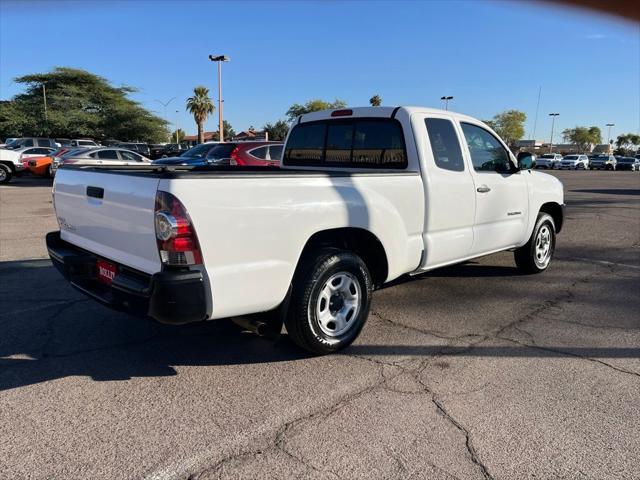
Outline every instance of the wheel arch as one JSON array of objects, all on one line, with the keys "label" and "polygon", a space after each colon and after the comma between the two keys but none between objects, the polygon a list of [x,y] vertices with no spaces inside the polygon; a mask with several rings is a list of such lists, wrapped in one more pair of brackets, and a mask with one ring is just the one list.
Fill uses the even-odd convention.
[{"label": "wheel arch", "polygon": [[555,232],[558,233],[560,232],[563,226],[564,220],[564,211],[563,206],[555,202],[548,202],[541,205],[539,212],[543,212],[549,214],[553,218],[555,226]]},{"label": "wheel arch", "polygon": [[299,257],[297,271],[306,257],[316,250],[323,248],[334,248],[351,251],[360,256],[367,266],[371,274],[375,288],[381,286],[387,279],[389,268],[387,254],[382,243],[376,235],[366,229],[354,227],[343,227],[319,231],[313,234],[306,242]]},{"label": "wheel arch", "polygon": [[10,170],[12,174],[15,174],[16,172],[15,165],[14,163],[10,161],[2,160],[1,162],[0,160],[0,164],[7,166]]}]

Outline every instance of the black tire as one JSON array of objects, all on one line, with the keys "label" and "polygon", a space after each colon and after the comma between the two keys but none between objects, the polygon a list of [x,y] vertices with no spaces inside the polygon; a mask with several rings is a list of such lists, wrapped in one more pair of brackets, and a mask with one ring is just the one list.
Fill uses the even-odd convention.
[{"label": "black tire", "polygon": [[46,172],[44,176],[46,177],[44,178],[53,178],[52,169],[52,165],[50,164],[47,168]]},{"label": "black tire", "polygon": [[[294,279],[290,307],[285,320],[286,329],[292,341],[305,350],[321,355],[335,352],[348,346],[357,338],[368,317],[373,286],[372,278],[366,265],[359,256],[351,252],[334,249],[322,249],[303,259]],[[324,292],[332,278],[346,278],[352,291],[356,289],[357,306],[344,313],[344,333],[337,331],[330,333],[331,321],[326,325],[321,324],[318,312],[323,310],[331,315],[331,305],[340,309],[335,311],[339,314],[350,307],[343,299],[337,298],[334,305],[334,295],[329,304],[326,299],[322,308]],[[339,327],[334,321],[334,330]],[[345,280],[340,280],[339,286]]]},{"label": "black tire", "polygon": [[[529,241],[523,246],[515,250],[514,255],[516,265],[523,273],[541,273],[547,269],[551,261],[555,249],[556,239],[556,232],[555,223],[552,217],[548,213],[539,212],[536,223]],[[549,233],[548,242],[549,247],[548,255],[541,259],[538,241],[538,237],[541,231]]]},{"label": "black tire", "polygon": [[5,184],[10,182],[13,176],[12,170],[7,165],[1,164],[0,165],[0,184]]}]

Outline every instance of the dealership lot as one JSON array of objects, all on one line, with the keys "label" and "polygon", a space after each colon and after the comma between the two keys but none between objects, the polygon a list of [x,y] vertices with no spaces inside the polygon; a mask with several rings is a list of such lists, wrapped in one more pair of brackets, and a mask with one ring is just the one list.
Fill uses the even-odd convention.
[{"label": "dealership lot", "polygon": [[0,286],[3,293],[0,326],[0,478],[466,478],[639,478],[640,466],[640,174],[632,172],[553,171],[565,184],[568,219],[559,237],[555,261],[547,272],[537,276],[520,276],[508,252],[399,282],[376,293],[369,321],[357,343],[340,354],[315,359],[298,350],[283,336],[275,343],[242,332],[228,320],[173,328],[115,313],[73,291],[46,260],[43,235],[55,227],[49,181],[23,177],[0,189]]}]

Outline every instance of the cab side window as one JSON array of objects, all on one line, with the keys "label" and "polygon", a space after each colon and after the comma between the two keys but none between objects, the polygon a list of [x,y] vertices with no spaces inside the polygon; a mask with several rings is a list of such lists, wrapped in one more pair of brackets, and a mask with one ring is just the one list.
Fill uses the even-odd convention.
[{"label": "cab side window", "polygon": [[513,166],[510,160],[509,154],[495,136],[479,126],[467,123],[461,123],[462,129],[467,142],[473,165],[475,170],[479,172],[487,172],[510,173],[513,171]]},{"label": "cab side window", "polygon": [[426,118],[425,122],[436,166],[442,169],[460,172],[464,170],[464,162],[459,141],[453,125],[451,121],[445,119],[433,118]]}]

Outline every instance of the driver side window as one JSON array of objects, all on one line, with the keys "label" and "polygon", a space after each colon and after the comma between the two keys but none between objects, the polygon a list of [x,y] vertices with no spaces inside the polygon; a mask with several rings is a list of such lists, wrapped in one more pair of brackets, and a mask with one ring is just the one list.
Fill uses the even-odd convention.
[{"label": "driver side window", "polygon": [[473,165],[475,170],[479,172],[488,172],[511,173],[513,168],[508,151],[502,145],[497,138],[486,130],[478,126],[467,123],[461,123],[462,129],[467,142]]}]

